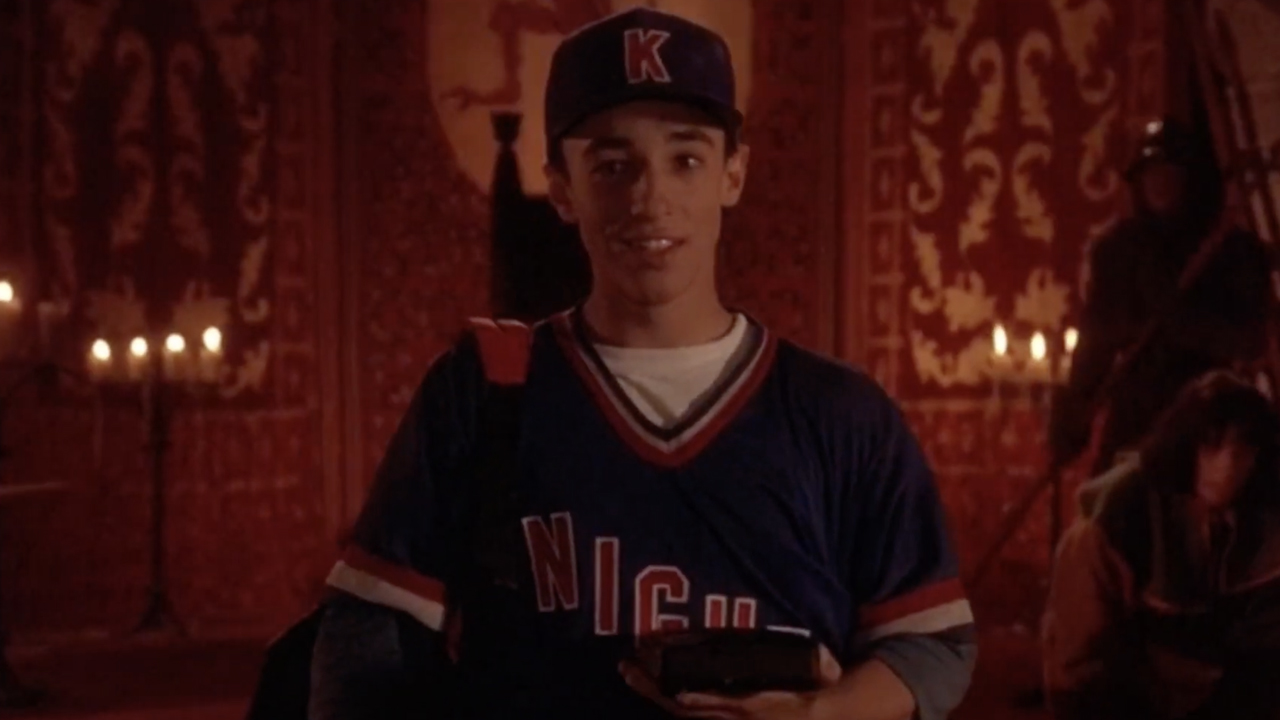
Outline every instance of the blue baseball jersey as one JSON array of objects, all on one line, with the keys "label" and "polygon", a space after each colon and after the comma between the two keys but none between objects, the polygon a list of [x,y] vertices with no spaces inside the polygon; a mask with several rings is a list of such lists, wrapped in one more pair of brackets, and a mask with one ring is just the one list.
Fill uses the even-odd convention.
[{"label": "blue baseball jersey", "polygon": [[[933,634],[972,624],[932,472],[896,405],[866,374],[778,339],[754,320],[724,375],[673,428],[657,427],[636,408],[592,348],[578,312],[569,312],[524,331],[529,343],[518,455],[519,521],[533,581],[524,596],[520,624],[494,677],[554,704],[573,696],[603,712],[623,713],[636,699],[617,677],[617,664],[639,635],[680,628],[757,628],[811,635],[851,664],[878,639],[902,633]],[[486,376],[476,342],[463,342],[433,364],[393,439],[351,543],[328,582],[343,591],[410,613],[430,627],[441,630],[449,611],[450,579],[457,577],[461,541],[450,518],[465,483]],[[490,374],[521,372],[488,359]],[[505,325],[506,337],[519,344],[523,329]]]}]

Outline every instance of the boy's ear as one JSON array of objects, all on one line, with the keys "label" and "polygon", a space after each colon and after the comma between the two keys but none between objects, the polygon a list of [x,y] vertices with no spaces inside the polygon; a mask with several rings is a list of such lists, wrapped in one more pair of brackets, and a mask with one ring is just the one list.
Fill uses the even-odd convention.
[{"label": "boy's ear", "polygon": [[740,200],[745,184],[750,153],[750,147],[744,144],[739,144],[734,154],[726,158],[721,202],[724,207],[732,207],[737,205]]},{"label": "boy's ear", "polygon": [[548,163],[543,168],[548,184],[548,198],[563,222],[576,225],[577,219],[568,185],[567,172]]}]

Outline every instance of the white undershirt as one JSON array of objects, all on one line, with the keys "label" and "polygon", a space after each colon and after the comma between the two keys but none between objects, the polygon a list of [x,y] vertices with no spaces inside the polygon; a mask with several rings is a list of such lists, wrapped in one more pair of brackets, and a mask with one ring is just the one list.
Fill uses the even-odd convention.
[{"label": "white undershirt", "polygon": [[731,330],[724,336],[707,344],[678,348],[631,348],[596,344],[595,350],[633,403],[652,422],[661,427],[670,427],[680,421],[692,405],[718,382],[728,369],[729,362],[744,340],[748,326],[745,316],[736,313]]}]

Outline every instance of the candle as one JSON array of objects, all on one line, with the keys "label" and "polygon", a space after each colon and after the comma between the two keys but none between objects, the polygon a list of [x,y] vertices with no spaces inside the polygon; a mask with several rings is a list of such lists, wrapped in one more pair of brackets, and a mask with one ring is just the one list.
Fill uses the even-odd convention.
[{"label": "candle", "polygon": [[1009,342],[1007,332],[1002,324],[997,323],[993,328],[992,335],[992,345],[993,351],[996,357],[1003,357],[1007,355]]},{"label": "candle", "polygon": [[95,382],[104,382],[111,379],[112,369],[112,352],[110,344],[104,339],[99,338],[92,343],[88,356],[87,369],[90,379]]},{"label": "candle", "polygon": [[130,342],[126,365],[126,372],[129,380],[135,382],[140,381],[146,376],[147,366],[149,359],[149,347],[146,339],[140,336],[135,338]]},{"label": "candle", "polygon": [[992,352],[991,361],[991,372],[993,379],[997,382],[1008,379],[1012,369],[1012,360],[1009,355],[1009,336],[1004,326],[997,322],[992,328],[991,345]]},{"label": "candle", "polygon": [[1031,357],[1034,362],[1040,363],[1044,361],[1047,356],[1047,342],[1043,333],[1036,331],[1032,336],[1030,343],[1030,349]]},{"label": "candle", "polygon": [[0,354],[8,354],[12,353],[16,345],[21,304],[14,286],[8,279],[0,279]]},{"label": "candle", "polygon": [[1079,335],[1077,329],[1073,327],[1069,327],[1064,331],[1063,340],[1064,353],[1060,359],[1058,371],[1059,375],[1059,381],[1065,383],[1069,378],[1071,370],[1073,354],[1078,344]]},{"label": "candle", "polygon": [[217,327],[209,327],[204,331],[199,355],[199,378],[202,382],[215,383],[220,379],[222,364],[222,333]]},{"label": "candle", "polygon": [[177,333],[172,333],[166,338],[162,358],[162,371],[166,379],[177,382],[182,382],[189,379],[186,342],[184,337]]},{"label": "candle", "polygon": [[1045,336],[1041,331],[1037,331],[1032,334],[1029,348],[1031,357],[1030,374],[1034,380],[1047,382],[1050,378],[1050,369],[1047,360],[1047,341]]}]

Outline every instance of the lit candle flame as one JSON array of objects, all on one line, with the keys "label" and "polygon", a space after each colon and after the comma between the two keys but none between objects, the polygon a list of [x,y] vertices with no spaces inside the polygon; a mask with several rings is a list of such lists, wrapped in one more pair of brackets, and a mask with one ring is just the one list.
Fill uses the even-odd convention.
[{"label": "lit candle flame", "polygon": [[129,348],[132,355],[139,358],[145,357],[148,352],[148,343],[143,337],[135,337],[131,342]]},{"label": "lit candle flame", "polygon": [[209,351],[215,353],[220,352],[223,340],[221,331],[215,327],[209,327],[204,332],[202,336],[202,341],[205,348]]},{"label": "lit candle flame", "polygon": [[1030,343],[1030,352],[1033,360],[1039,362],[1044,360],[1047,355],[1047,346],[1046,339],[1043,333],[1037,331],[1032,336]]},{"label": "lit candle flame", "polygon": [[110,360],[112,354],[110,345],[105,339],[96,339],[91,346],[91,353],[94,358],[101,362],[106,362]]},{"label": "lit candle flame", "polygon": [[14,302],[16,295],[15,290],[11,282],[4,280],[0,280],[0,303],[4,303],[6,304]]},{"label": "lit candle flame", "polygon": [[1076,328],[1070,327],[1064,332],[1064,345],[1065,349],[1068,353],[1072,353],[1078,345],[1079,334]]},{"label": "lit candle flame", "polygon": [[1002,357],[1006,355],[1008,351],[1009,341],[1007,332],[1002,324],[996,324],[993,329],[992,336],[992,346],[995,354]]},{"label": "lit candle flame", "polygon": [[181,353],[185,350],[186,346],[185,340],[181,334],[173,333],[166,338],[165,347],[168,352],[174,354]]}]

